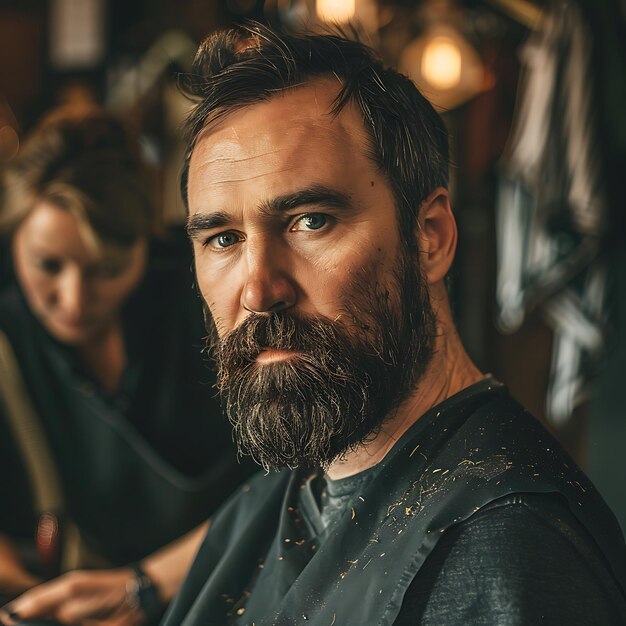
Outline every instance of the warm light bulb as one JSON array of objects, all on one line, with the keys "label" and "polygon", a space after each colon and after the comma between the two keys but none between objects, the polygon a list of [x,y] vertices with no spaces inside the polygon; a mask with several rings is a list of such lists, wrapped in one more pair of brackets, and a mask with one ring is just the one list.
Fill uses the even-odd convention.
[{"label": "warm light bulb", "polygon": [[450,89],[458,84],[461,79],[461,52],[459,48],[453,40],[444,36],[435,36],[426,45],[424,49],[421,61],[421,73],[424,79],[431,85],[437,89]]},{"label": "warm light bulb", "polygon": [[316,0],[316,11],[319,18],[326,22],[344,23],[349,21],[354,17],[356,0]]}]

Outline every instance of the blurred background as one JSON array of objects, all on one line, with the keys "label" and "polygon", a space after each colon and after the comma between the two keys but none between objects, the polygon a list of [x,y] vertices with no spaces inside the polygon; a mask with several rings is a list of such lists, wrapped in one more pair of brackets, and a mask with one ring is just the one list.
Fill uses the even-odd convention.
[{"label": "blurred background", "polygon": [[[626,413],[623,390],[626,386],[626,252],[624,247],[626,202],[623,179],[626,168],[626,0],[220,0],[0,0],[0,167],[19,151],[19,140],[46,110],[63,103],[99,102],[118,114],[141,133],[143,154],[150,164],[154,194],[163,224],[182,222],[185,217],[177,180],[184,149],[179,128],[191,104],[177,90],[178,75],[188,71],[199,41],[213,30],[253,18],[289,30],[324,30],[331,24],[354,24],[364,40],[379,51],[385,61],[409,75],[441,112],[451,133],[453,202],[460,229],[460,245],[450,284],[456,317],[465,344],[478,366],[505,382],[517,398],[548,425],[596,484],[626,529]],[[0,283],[9,273],[3,266]]]}]

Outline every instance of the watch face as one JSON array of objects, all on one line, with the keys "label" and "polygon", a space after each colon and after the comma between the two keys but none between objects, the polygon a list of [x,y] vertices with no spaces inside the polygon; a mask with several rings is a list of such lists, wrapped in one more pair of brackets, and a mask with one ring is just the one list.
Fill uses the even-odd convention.
[{"label": "watch face", "polygon": [[147,622],[151,622],[161,615],[165,607],[158,594],[157,589],[150,577],[146,574],[138,563],[134,563],[129,566],[134,571],[134,578],[128,581],[126,585],[126,590],[125,601],[128,606],[142,612],[145,616]]}]

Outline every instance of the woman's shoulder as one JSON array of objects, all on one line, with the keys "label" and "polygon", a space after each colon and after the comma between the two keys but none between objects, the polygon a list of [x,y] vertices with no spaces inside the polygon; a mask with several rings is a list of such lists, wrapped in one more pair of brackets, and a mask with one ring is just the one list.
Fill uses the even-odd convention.
[{"label": "woman's shoulder", "polygon": [[0,334],[2,341],[1,349],[4,355],[7,350],[12,354],[28,384],[32,384],[36,372],[41,372],[44,363],[48,363],[51,352],[59,353],[58,345],[50,338],[30,310],[22,294],[16,284],[4,288],[0,293]]}]

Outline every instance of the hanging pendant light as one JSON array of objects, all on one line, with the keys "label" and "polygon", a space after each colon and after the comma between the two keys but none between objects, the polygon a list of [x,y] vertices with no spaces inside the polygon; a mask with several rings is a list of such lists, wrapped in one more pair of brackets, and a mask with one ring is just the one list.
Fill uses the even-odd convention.
[{"label": "hanging pendant light", "polygon": [[452,109],[464,103],[488,87],[488,80],[479,54],[462,34],[462,21],[460,13],[451,0],[428,0],[421,13],[421,20],[424,25],[423,33],[407,45],[402,54],[399,63],[399,70],[410,77],[439,111]]},{"label": "hanging pendant light", "polygon": [[363,34],[367,34],[367,40],[370,45],[374,44],[377,37],[378,23],[378,11],[376,0],[314,0],[315,8],[314,12],[317,26],[321,26],[322,30],[329,25],[345,25],[350,24]]},{"label": "hanging pendant light", "polygon": [[321,21],[329,23],[347,23],[354,19],[356,8],[356,0],[316,0],[316,12],[317,16]]}]

